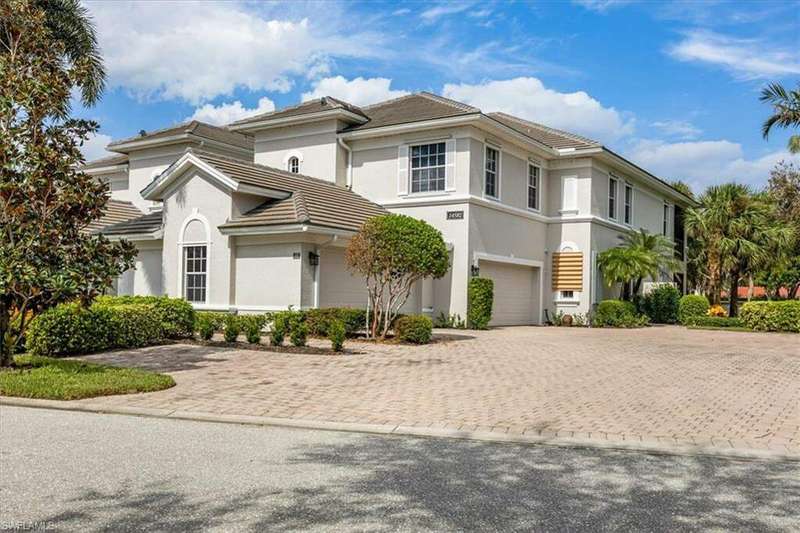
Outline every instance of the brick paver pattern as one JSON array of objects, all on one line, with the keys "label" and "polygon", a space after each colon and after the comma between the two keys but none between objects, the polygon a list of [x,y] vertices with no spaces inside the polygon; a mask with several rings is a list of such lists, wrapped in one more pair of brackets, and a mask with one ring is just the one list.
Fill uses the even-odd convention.
[{"label": "brick paver pattern", "polygon": [[432,427],[529,435],[763,449],[794,453],[800,452],[800,337],[795,335],[689,330],[678,327],[656,327],[636,330],[518,327],[479,332],[465,331],[442,332],[451,339],[423,347],[349,342],[346,355],[292,355],[244,349],[225,349],[191,345],[173,345],[87,356],[88,360],[167,371],[175,378],[178,386],[165,391],[82,401],[107,405],[340,422]]}]

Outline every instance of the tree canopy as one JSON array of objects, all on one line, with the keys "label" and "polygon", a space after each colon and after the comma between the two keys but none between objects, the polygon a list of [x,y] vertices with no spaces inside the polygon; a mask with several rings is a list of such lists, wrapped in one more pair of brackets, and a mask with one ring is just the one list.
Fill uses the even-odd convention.
[{"label": "tree canopy", "polygon": [[0,169],[0,364],[8,365],[31,317],[58,303],[77,298],[86,302],[112,285],[114,279],[131,265],[136,251],[130,243],[114,242],[88,231],[89,224],[101,216],[108,199],[107,186],[76,169],[84,162],[79,146],[99,127],[95,122],[69,118],[69,99],[73,89],[81,90],[85,103],[96,102],[103,85],[103,73],[93,29],[84,9],[75,1],[5,0],[0,6]]}]

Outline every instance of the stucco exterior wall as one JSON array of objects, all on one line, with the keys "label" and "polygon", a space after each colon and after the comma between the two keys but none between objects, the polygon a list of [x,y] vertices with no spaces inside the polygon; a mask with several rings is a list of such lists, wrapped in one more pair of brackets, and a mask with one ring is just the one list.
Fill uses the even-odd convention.
[{"label": "stucco exterior wall", "polygon": [[[237,243],[235,250],[235,306],[244,311],[262,311],[274,309],[284,309],[290,306],[301,308],[302,246],[298,243],[271,243],[246,241]],[[301,254],[300,258],[294,259],[295,253]]]},{"label": "stucco exterior wall", "polygon": [[139,241],[135,243],[138,252],[133,267],[121,275],[117,286],[117,293],[121,295],[163,295],[162,288],[163,279],[162,266],[163,259],[162,250],[163,244],[161,240],[155,241]]},{"label": "stucco exterior wall", "polygon": [[[592,297],[592,257],[591,222],[570,222],[549,224],[547,231],[547,250],[544,276],[545,294],[543,299],[545,307],[552,312],[562,311],[566,313],[586,313],[591,309]],[[583,255],[583,290],[574,293],[574,298],[570,300],[562,299],[558,291],[552,289],[552,263],[553,253],[560,251],[580,251]]]}]

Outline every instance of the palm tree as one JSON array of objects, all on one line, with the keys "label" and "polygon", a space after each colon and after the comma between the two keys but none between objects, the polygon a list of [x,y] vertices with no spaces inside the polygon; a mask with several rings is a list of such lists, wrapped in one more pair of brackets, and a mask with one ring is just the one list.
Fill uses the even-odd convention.
[{"label": "palm tree", "polygon": [[632,281],[648,276],[656,277],[658,269],[657,262],[652,254],[638,247],[619,246],[605,251],[598,255],[598,265],[602,271],[605,282],[610,287],[615,283],[621,283],[620,296],[622,300],[631,300],[632,295],[631,286]]},{"label": "palm tree", "polygon": [[[75,84],[80,88],[83,105],[89,106],[94,104],[99,100],[105,85],[106,75],[94,26],[88,11],[79,0],[31,0],[31,4],[41,11],[54,41],[63,46],[63,57],[66,62],[79,68],[75,69],[78,78]],[[0,54],[7,52],[12,46],[9,40],[19,38],[0,21]],[[62,110],[65,115],[68,110]]]},{"label": "palm tree", "polygon": [[690,208],[686,214],[686,225],[688,233],[697,240],[703,250],[708,272],[712,303],[718,303],[722,281],[727,278],[730,297],[729,316],[736,316],[738,309],[737,293],[740,282],[744,276],[754,273],[758,268],[774,260],[774,251],[788,245],[795,232],[789,225],[778,223],[774,210],[774,205],[762,194],[756,194],[746,185],[732,183],[709,187],[701,197],[699,208]]},{"label": "palm tree", "polygon": [[656,264],[653,272],[646,272],[644,275],[634,278],[632,293],[634,295],[638,294],[644,277],[648,275],[655,279],[659,271],[664,271],[669,272],[678,270],[681,264],[675,258],[675,254],[673,243],[666,237],[660,234],[651,233],[644,229],[637,231],[631,231],[623,236],[623,246],[627,248],[636,249],[640,250],[650,256],[650,263]]},{"label": "palm tree", "polygon": [[[771,128],[776,125],[785,128],[800,126],[800,82],[796,90],[788,91],[781,85],[777,83],[772,83],[763,89],[760,98],[762,102],[769,103],[773,108],[774,112],[764,123],[762,127],[762,136],[767,139]],[[800,153],[800,135],[793,135],[789,138],[788,145],[788,150],[792,153]]]}]

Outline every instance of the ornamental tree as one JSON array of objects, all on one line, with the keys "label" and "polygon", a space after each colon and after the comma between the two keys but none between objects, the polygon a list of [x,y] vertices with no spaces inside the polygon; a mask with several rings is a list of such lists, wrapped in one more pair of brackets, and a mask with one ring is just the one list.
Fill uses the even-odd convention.
[{"label": "ornamental tree", "polygon": [[0,365],[8,367],[32,317],[61,302],[77,299],[86,303],[112,285],[114,278],[132,266],[135,250],[130,243],[110,241],[105,237],[88,233],[87,226],[101,216],[108,199],[107,186],[76,169],[84,161],[79,147],[98,127],[95,122],[69,118],[70,93],[75,88],[82,94],[84,104],[94,103],[102,86],[103,70],[98,61],[96,38],[85,10],[76,0],[6,0],[0,3],[0,341]]},{"label": "ornamental tree", "polygon": [[449,255],[441,233],[426,222],[404,215],[391,214],[371,218],[351,240],[346,252],[346,262],[349,270],[364,277],[368,292],[369,303],[367,326],[369,336],[384,339],[403,304],[407,301],[414,283],[424,278],[438,279],[444,276],[449,268]]}]

